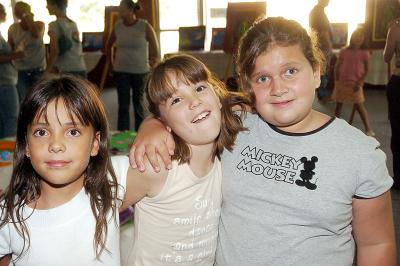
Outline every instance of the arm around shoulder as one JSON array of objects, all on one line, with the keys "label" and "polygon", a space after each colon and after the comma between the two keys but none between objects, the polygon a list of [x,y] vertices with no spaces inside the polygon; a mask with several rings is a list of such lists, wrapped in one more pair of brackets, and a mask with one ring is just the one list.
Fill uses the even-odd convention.
[{"label": "arm around shoulder", "polygon": [[168,170],[164,170],[164,169],[159,172],[154,172],[148,161],[144,161],[147,166],[147,170],[145,172],[141,172],[137,169],[129,168],[127,173],[126,188],[125,197],[121,209],[122,210],[138,202],[145,197],[153,197],[157,195],[161,190],[164,184],[168,174]]}]

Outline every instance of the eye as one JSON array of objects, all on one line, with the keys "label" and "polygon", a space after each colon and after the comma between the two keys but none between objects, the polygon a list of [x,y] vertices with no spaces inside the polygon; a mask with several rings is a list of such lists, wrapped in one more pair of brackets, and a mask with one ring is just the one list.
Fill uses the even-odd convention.
[{"label": "eye", "polygon": [[286,77],[290,77],[296,74],[297,72],[298,74],[298,69],[294,68],[289,68],[289,70],[288,68],[284,74]]},{"label": "eye", "polygon": [[181,102],[181,98],[176,97],[178,98],[173,98],[171,101],[171,105],[174,105],[180,102]]},{"label": "eye", "polygon": [[260,76],[256,78],[256,83],[265,83],[269,82],[270,78],[268,76],[264,75]]},{"label": "eye", "polygon": [[206,90],[207,87],[203,85],[199,85],[201,86],[196,87],[196,92],[201,92],[205,90]]},{"label": "eye", "polygon": [[41,129],[36,129],[33,133],[34,136],[39,137],[43,137],[48,135],[48,132],[44,129],[43,129],[39,128]]},{"label": "eye", "polygon": [[68,136],[77,137],[81,135],[81,133],[78,129],[74,128],[74,129],[69,130],[67,133]]}]

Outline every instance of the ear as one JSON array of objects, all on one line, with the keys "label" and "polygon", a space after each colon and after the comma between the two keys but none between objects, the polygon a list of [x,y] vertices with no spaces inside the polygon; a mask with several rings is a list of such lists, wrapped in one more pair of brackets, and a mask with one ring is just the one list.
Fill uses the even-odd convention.
[{"label": "ear", "polygon": [[170,134],[172,131],[171,127],[167,126],[166,127],[167,130]]},{"label": "ear", "polygon": [[100,147],[101,135],[99,130],[98,132],[96,132],[93,140],[92,147],[90,155],[92,156],[96,156],[98,153]]},{"label": "ear", "polygon": [[29,145],[26,141],[25,153],[26,157],[30,158],[30,150]]},{"label": "ear", "polygon": [[315,66],[313,74],[314,78],[314,89],[316,89],[320,87],[321,81],[321,68],[319,63],[317,66]]}]

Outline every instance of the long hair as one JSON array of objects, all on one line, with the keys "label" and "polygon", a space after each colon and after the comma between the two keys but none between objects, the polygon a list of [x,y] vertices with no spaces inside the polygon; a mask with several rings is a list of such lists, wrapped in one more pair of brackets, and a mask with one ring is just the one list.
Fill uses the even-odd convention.
[{"label": "long hair", "polygon": [[99,258],[104,249],[108,230],[107,225],[107,218],[111,210],[113,217],[116,215],[117,183],[109,155],[108,124],[106,113],[95,86],[89,82],[79,78],[67,75],[42,81],[35,85],[27,95],[21,105],[17,126],[16,147],[14,155],[14,167],[10,183],[7,189],[0,199],[4,201],[2,205],[2,219],[0,227],[9,223],[13,224],[18,232],[24,240],[24,251],[27,242],[29,249],[29,231],[25,223],[26,218],[23,217],[23,210],[26,205],[37,200],[41,194],[41,178],[31,165],[30,159],[26,157],[27,136],[28,128],[37,118],[43,116],[47,121],[47,105],[53,101],[63,101],[73,123],[78,122],[73,119],[74,115],[84,126],[92,126],[95,132],[100,132],[100,141],[98,154],[91,157],[85,172],[83,185],[86,193],[89,195],[92,212],[96,221],[94,240],[94,246],[96,253],[96,258]]},{"label": "long hair", "polygon": [[289,20],[282,17],[269,17],[257,21],[252,25],[248,31],[244,34],[240,40],[237,54],[236,71],[239,76],[238,80],[240,89],[249,94],[254,105],[255,99],[250,82],[250,78],[254,70],[257,57],[266,52],[274,45],[285,47],[286,46],[299,45],[304,55],[314,70],[318,65],[323,67],[325,59],[321,51],[318,47],[317,38],[315,32],[313,32],[309,35],[305,29],[297,22],[293,20]]},{"label": "long hair", "polygon": [[[172,73],[182,82],[188,85],[204,81],[210,84],[212,88],[216,93],[222,105],[221,112],[221,130],[215,145],[215,155],[219,158],[224,149],[232,150],[237,134],[241,131],[246,129],[242,125],[242,121],[239,114],[232,112],[232,107],[239,104],[246,103],[246,99],[243,94],[239,93],[229,92],[226,88],[225,84],[215,77],[201,61],[189,55],[178,55],[169,58],[159,64],[153,69],[148,78],[146,89],[146,95],[148,102],[149,111],[156,117],[160,118],[160,112],[159,105],[165,102],[176,90],[171,79],[169,74]],[[172,158],[179,161],[179,163],[186,163],[190,161],[191,154],[189,146],[178,136],[173,132],[174,140],[176,144],[174,154]],[[246,109],[242,106],[242,110]]]}]

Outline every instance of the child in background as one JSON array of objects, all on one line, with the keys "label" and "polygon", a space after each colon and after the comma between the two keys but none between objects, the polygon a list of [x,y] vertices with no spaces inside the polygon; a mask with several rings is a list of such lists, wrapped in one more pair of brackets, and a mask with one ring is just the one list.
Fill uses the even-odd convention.
[{"label": "child in background", "polygon": [[335,116],[340,118],[342,109],[343,103],[354,103],[349,122],[351,125],[353,121],[355,112],[357,111],[361,118],[365,128],[366,135],[374,137],[375,134],[370,125],[367,111],[364,105],[365,99],[363,89],[364,81],[368,71],[368,62],[370,55],[370,51],[361,49],[361,47],[364,41],[364,32],[362,28],[358,28],[353,33],[351,37],[349,46],[345,48],[341,49],[335,69],[335,87],[331,98],[336,101]]},{"label": "child in background", "polygon": [[[135,238],[133,250],[128,260],[130,265],[214,265],[221,205],[221,167],[219,157],[224,149],[231,150],[238,132],[243,129],[240,117],[230,110],[234,102],[222,82],[213,76],[203,63],[190,56],[182,55],[170,58],[156,66],[150,74],[146,90],[150,112],[169,129],[176,143],[176,147],[171,169],[167,171],[164,167],[159,173],[150,170],[143,173],[129,167],[127,181],[127,190],[133,193],[126,193],[126,201],[135,202]],[[225,125],[221,131],[221,124]]]},{"label": "child in background", "polygon": [[[315,38],[308,35],[299,23],[279,17],[269,17],[254,24],[241,39],[237,57],[237,70],[240,88],[253,97],[252,105],[259,114],[247,114],[244,124],[250,130],[239,134],[232,152],[224,152],[221,158],[223,169],[222,192],[223,200],[215,265],[316,265],[353,265],[355,257],[357,265],[396,265],[396,248],[391,203],[390,188],[393,182],[386,167],[385,156],[376,140],[367,136],[341,119],[333,118],[312,109],[316,90],[320,83],[320,67],[323,63]],[[144,122],[137,136],[131,156],[133,166],[143,169],[141,157],[145,150],[154,151],[153,139],[160,139],[160,134],[165,141],[165,130],[155,119]],[[162,157],[167,166],[170,160],[168,154],[162,152]],[[157,158],[147,153],[153,164],[157,165]],[[167,147],[160,147],[157,151],[168,151]]]},{"label": "child in background", "polygon": [[[108,124],[104,108],[94,86],[86,81],[76,78],[66,76],[42,81],[29,92],[22,104],[19,116],[14,159],[14,169],[9,186],[1,198],[0,249],[0,257],[7,259],[7,254],[11,254],[13,265],[66,265],[120,265],[118,211],[124,191],[125,179],[121,179],[118,186],[108,153]],[[123,169],[116,163],[114,167],[116,173],[126,173],[127,169]]]}]

